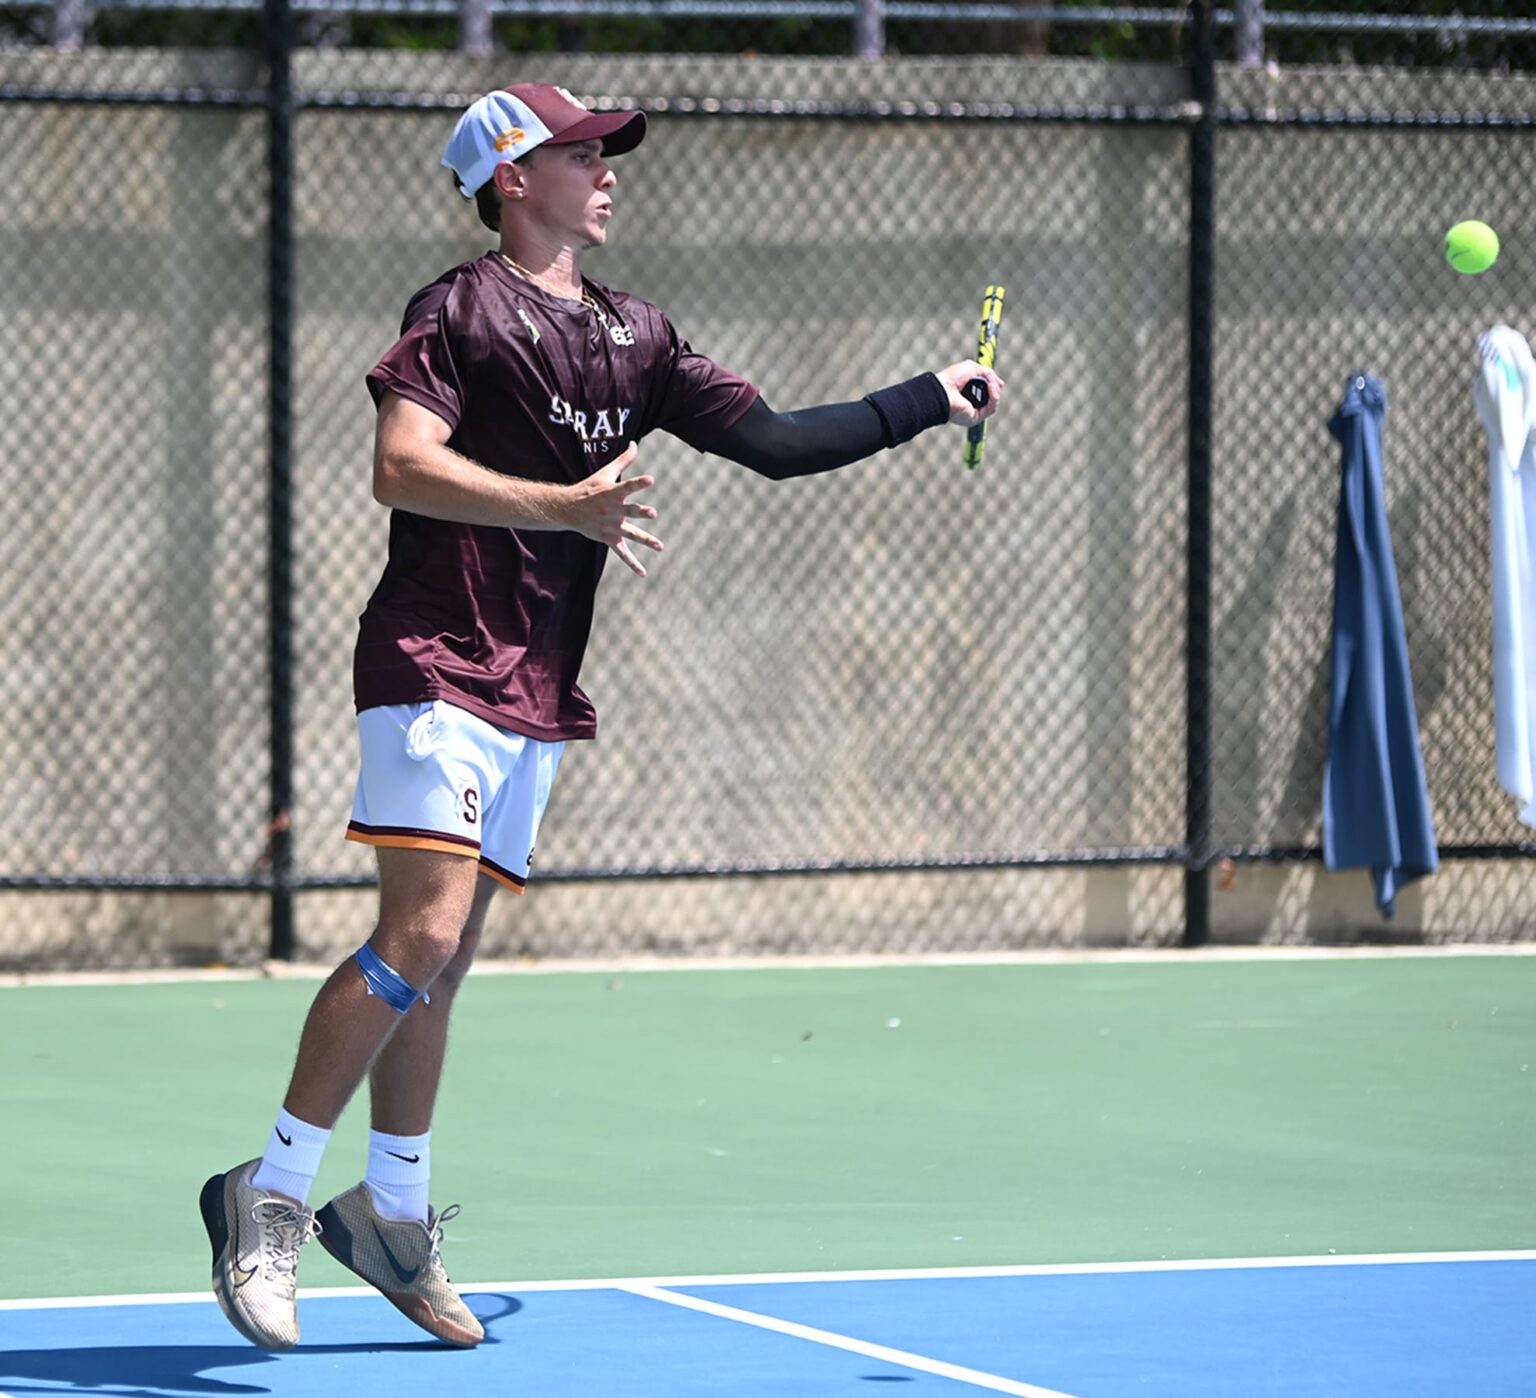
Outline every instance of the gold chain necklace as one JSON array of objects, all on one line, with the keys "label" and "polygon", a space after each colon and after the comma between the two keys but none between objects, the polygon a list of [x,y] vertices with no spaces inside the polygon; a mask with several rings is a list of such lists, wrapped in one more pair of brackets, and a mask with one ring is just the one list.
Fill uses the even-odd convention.
[{"label": "gold chain necklace", "polygon": [[607,325],[607,316],[603,309],[583,286],[578,296],[572,296],[569,292],[551,285],[540,276],[522,265],[505,253],[498,250],[498,256],[516,273],[561,299],[576,300],[592,310],[603,325]]}]

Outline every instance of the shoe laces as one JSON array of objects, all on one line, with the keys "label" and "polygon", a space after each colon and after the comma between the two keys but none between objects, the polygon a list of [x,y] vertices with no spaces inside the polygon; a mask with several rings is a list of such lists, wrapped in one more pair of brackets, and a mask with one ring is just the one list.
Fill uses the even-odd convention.
[{"label": "shoe laces", "polygon": [[428,1234],[429,1248],[426,1264],[428,1268],[446,1277],[440,1255],[441,1246],[444,1236],[444,1225],[461,1214],[461,1206],[456,1203],[449,1206],[441,1213],[434,1215],[429,1223],[420,1224]]},{"label": "shoe laces", "polygon": [[322,1228],[312,1211],[305,1207],[273,1196],[268,1196],[256,1201],[251,1208],[251,1216],[260,1231],[262,1263],[269,1275],[295,1272],[301,1246],[322,1232]]}]

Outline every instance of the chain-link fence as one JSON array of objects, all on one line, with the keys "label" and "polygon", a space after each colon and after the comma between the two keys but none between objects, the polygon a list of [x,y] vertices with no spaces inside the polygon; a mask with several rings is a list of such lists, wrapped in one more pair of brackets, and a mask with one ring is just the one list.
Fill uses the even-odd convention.
[{"label": "chain-link fence", "polygon": [[[984,284],[1009,286],[999,365],[1011,389],[979,473],[960,467],[960,433],[932,432],[896,454],[822,478],[775,485],[660,436],[643,444],[669,551],[649,579],[607,578],[584,677],[605,733],[568,754],[543,833],[534,894],[493,912],[488,954],[967,949],[1049,944],[1170,944],[1188,934],[1187,892],[1215,883],[1196,936],[1277,941],[1366,936],[1509,940],[1536,927],[1522,828],[1493,780],[1486,465],[1469,391],[1480,329],[1532,320],[1536,80],[1458,73],[1223,68],[1214,103],[1196,104],[1183,66],[980,58],[879,61],[297,51],[266,67],[249,51],[0,51],[2,321],[0,475],[10,507],[0,563],[0,673],[11,717],[0,742],[0,966],[259,960],[271,944],[326,958],[361,940],[371,919],[370,854],[341,840],[356,774],[349,663],[357,616],[382,566],[386,514],[370,498],[371,413],[361,377],[393,339],[408,294],[487,242],[437,160],[456,111],[481,91],[532,75],[652,114],[651,137],[617,164],[619,218],[589,273],[660,304],[698,348],[756,381],[777,408],[847,398],[970,352]],[[1364,876],[1323,876],[1317,864],[1337,452],[1324,424],[1357,368],[1387,382],[1387,483],[1433,802],[1449,861],[1380,924]],[[1483,278],[1458,277],[1437,254],[1444,227],[1474,214],[1500,228],[1506,252]],[[1201,131],[1214,155],[1215,302],[1201,310],[1199,164]],[[1209,672],[1186,608],[1209,584]],[[1202,429],[1209,428],[1209,549],[1197,471]],[[270,196],[273,148],[294,179]]]}]

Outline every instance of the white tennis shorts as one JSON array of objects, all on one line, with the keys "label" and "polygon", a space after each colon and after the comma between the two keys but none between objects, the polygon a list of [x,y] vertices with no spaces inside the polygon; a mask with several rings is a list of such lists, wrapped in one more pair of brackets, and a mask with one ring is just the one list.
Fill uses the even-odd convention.
[{"label": "white tennis shorts", "polygon": [[362,764],[346,839],[375,846],[434,850],[478,859],[482,871],[520,894],[525,888],[537,835],[565,744],[535,740],[498,727],[445,701],[373,707],[358,714]]}]

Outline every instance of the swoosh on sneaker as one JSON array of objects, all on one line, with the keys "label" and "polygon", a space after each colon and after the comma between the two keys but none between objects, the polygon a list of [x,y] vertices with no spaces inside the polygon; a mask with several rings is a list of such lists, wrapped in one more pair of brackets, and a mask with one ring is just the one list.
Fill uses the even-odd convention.
[{"label": "swoosh on sneaker", "polygon": [[404,1285],[410,1285],[415,1282],[421,1270],[419,1266],[413,1269],[404,1268],[395,1255],[375,1223],[372,1226],[379,1244],[396,1276]]},{"label": "swoosh on sneaker", "polygon": [[237,1210],[233,1219],[229,1244],[230,1252],[230,1270],[233,1288],[239,1289],[257,1275],[258,1268],[245,1269],[238,1264],[239,1250],[239,1211]]},{"label": "swoosh on sneaker", "polygon": [[419,1163],[420,1159],[419,1153],[408,1156],[391,1151],[386,1151],[387,1154],[403,1162],[412,1164]]}]

